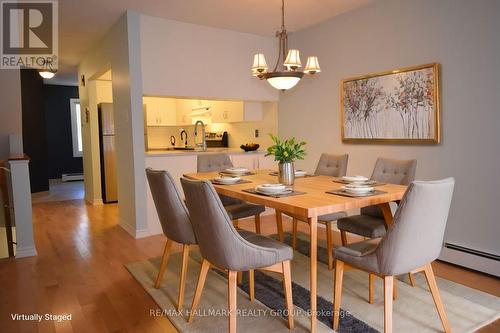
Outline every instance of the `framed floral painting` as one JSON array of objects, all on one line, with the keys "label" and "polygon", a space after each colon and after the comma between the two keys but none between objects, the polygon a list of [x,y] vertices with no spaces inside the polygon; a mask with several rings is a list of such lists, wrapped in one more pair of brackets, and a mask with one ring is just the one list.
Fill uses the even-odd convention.
[{"label": "framed floral painting", "polygon": [[439,64],[433,63],[424,65],[411,67],[342,80],[340,85],[341,107],[342,141],[347,142],[400,143],[423,144],[436,144],[440,142],[439,70]]}]

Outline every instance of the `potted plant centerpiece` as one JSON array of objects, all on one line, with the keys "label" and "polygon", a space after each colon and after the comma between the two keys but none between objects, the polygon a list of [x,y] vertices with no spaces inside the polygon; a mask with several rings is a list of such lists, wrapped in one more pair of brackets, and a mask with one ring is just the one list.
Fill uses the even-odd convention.
[{"label": "potted plant centerpiece", "polygon": [[307,143],[303,141],[299,142],[293,137],[290,139],[283,140],[274,135],[270,134],[271,138],[275,145],[268,147],[266,156],[274,156],[275,161],[278,161],[278,172],[279,182],[285,185],[293,185],[295,176],[294,163],[297,160],[303,160],[306,153],[304,147]]}]

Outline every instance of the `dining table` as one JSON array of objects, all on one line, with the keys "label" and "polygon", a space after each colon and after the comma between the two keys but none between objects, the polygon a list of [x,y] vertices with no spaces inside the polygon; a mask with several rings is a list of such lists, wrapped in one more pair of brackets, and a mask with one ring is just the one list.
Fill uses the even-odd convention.
[{"label": "dining table", "polygon": [[[310,254],[310,332],[317,332],[317,231],[318,217],[327,214],[352,210],[368,206],[377,205],[381,208],[387,227],[391,224],[393,218],[389,202],[401,200],[408,186],[391,184],[379,184],[375,187],[377,191],[375,195],[360,197],[351,197],[343,195],[328,193],[342,189],[343,184],[340,179],[321,175],[310,175],[295,178],[292,195],[280,197],[269,196],[251,192],[257,185],[274,183],[278,183],[278,177],[270,170],[254,170],[241,177],[245,182],[229,185],[213,184],[217,193],[275,209],[278,230],[282,230],[282,213],[288,213],[302,217],[309,223]],[[184,177],[194,180],[209,180],[219,176],[219,172],[207,172],[203,173],[193,173],[185,174]],[[279,234],[279,239],[283,242],[283,235]]]}]

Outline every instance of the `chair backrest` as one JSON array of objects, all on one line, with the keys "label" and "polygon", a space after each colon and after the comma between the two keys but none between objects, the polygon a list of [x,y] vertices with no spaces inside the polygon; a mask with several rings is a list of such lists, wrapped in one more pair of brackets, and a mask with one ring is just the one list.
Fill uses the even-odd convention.
[{"label": "chair backrest", "polygon": [[221,171],[225,169],[233,167],[233,165],[228,155],[223,153],[206,153],[202,154],[199,154],[197,158],[197,172],[204,172]]},{"label": "chair backrest", "polygon": [[410,160],[401,160],[382,158],[378,158],[375,165],[371,178],[372,179],[381,182],[393,184],[407,185],[414,181],[417,163],[416,159]]},{"label": "chair backrest", "polygon": [[389,228],[386,234],[382,239],[376,251],[378,259],[380,272],[387,275],[396,275],[406,273],[423,266],[437,259],[440,253],[441,249],[455,182],[453,177],[436,181],[414,181],[408,188],[396,212],[393,223]]},{"label": "chair backrest", "polygon": [[[384,183],[403,185],[407,185],[414,181],[417,163],[417,160],[401,160],[382,158],[378,158],[372,173],[371,179]],[[383,218],[383,214],[378,206],[370,206],[361,209],[361,214],[366,215]]]},{"label": "chair backrest", "polygon": [[187,209],[176,187],[173,179],[167,171],[163,170],[154,170],[147,167],[146,173],[155,206],[162,228],[164,235],[169,239],[182,244],[196,244],[196,240]]},{"label": "chair backrest", "polygon": [[209,181],[195,181],[182,178],[181,182],[186,198],[186,202],[202,256],[211,263],[221,268],[240,271],[247,270],[257,263],[263,267],[275,263],[277,255],[274,249],[257,246],[243,239],[234,227],[213,186]]},{"label": "chair backrest", "polygon": [[340,155],[336,155],[323,153],[321,156],[316,168],[315,173],[317,175],[322,175],[336,177],[341,177],[346,175],[348,160],[348,154]]}]

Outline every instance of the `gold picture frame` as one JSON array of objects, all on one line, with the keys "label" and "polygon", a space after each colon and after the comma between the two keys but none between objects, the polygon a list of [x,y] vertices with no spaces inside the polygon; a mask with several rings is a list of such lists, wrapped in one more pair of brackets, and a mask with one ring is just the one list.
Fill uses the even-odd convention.
[{"label": "gold picture frame", "polygon": [[345,79],[340,81],[341,140],[347,143],[383,143],[406,144],[437,144],[441,143],[440,96],[440,79],[438,62],[422,65],[409,67]]}]

